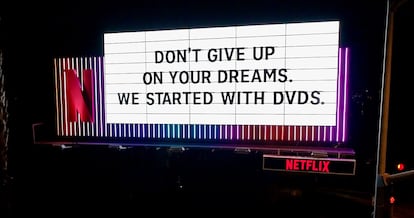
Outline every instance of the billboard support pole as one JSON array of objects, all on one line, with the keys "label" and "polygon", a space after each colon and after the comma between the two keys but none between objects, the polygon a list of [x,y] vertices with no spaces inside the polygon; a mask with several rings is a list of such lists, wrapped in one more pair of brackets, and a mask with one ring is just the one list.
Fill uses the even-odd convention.
[{"label": "billboard support pole", "polygon": [[386,159],[387,153],[388,131],[389,109],[390,96],[392,55],[393,47],[394,20],[394,16],[398,8],[408,0],[396,0],[389,5],[389,0],[387,9],[388,11],[387,17],[386,36],[385,64],[384,69],[381,101],[380,124],[379,141],[377,159],[377,175],[374,200],[374,218],[392,217],[392,210],[387,200],[389,196],[387,190],[388,182],[388,175],[386,172]]}]

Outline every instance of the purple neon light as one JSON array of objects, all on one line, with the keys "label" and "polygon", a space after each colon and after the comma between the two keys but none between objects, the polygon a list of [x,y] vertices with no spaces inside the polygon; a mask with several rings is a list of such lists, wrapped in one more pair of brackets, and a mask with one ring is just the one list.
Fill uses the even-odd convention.
[{"label": "purple neon light", "polygon": [[338,53],[338,72],[337,89],[338,90],[337,97],[337,107],[336,114],[337,112],[336,131],[336,141],[339,141],[339,135],[340,129],[338,128],[340,124],[339,125],[340,117],[339,119],[340,105],[340,101],[341,83],[342,65],[342,50],[340,47]]},{"label": "purple neon light", "polygon": [[348,79],[349,61],[349,49],[347,48],[345,48],[345,71],[344,86],[343,110],[343,122],[342,130],[343,132],[342,137],[342,141],[343,143],[346,139],[346,123],[347,113],[348,87]]}]

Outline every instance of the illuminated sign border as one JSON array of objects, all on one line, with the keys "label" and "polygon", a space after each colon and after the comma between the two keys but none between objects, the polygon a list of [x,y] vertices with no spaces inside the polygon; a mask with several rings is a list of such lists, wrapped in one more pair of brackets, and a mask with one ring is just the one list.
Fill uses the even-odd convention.
[{"label": "illuminated sign border", "polygon": [[[54,59],[54,64],[56,95],[56,131],[58,137],[92,137],[138,139],[142,142],[147,142],[155,140],[173,140],[178,141],[205,140],[221,142],[243,141],[283,142],[345,142],[347,138],[347,125],[349,58],[349,48],[338,48],[338,60],[336,126],[292,126],[270,125],[223,125],[189,124],[108,124],[105,120],[104,77],[104,57],[84,57],[58,58]],[[88,120],[80,116],[73,118],[69,109],[72,100],[79,101],[68,95],[68,87],[77,87],[80,98],[80,102],[85,101],[80,109],[87,110],[91,116]],[[91,85],[92,89],[90,94],[86,84],[89,77],[83,74],[90,71],[93,80]],[[69,78],[68,72],[74,72],[78,81]],[[92,106],[87,108],[86,99],[92,100]]]}]

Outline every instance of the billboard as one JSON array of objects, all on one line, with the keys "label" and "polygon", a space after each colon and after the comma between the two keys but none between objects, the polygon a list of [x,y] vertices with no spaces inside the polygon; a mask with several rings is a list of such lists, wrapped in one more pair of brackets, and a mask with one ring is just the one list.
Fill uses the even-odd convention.
[{"label": "billboard", "polygon": [[340,29],[340,21],[253,25],[132,32],[104,33],[104,57],[62,58],[55,59],[56,113],[57,136],[111,137],[149,140],[153,139],[202,140],[222,141],[341,142],[346,141],[347,117],[347,83],[349,58],[349,50],[339,45]]}]

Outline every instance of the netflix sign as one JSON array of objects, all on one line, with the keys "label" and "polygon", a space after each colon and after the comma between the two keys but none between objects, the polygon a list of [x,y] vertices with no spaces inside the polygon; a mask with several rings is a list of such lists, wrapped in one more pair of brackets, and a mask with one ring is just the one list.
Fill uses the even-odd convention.
[{"label": "netflix sign", "polygon": [[293,172],[300,172],[315,173],[328,174],[351,175],[355,175],[356,160],[354,159],[325,158],[308,157],[288,156],[284,156],[264,154],[263,157],[263,169],[266,170],[282,171]]}]

